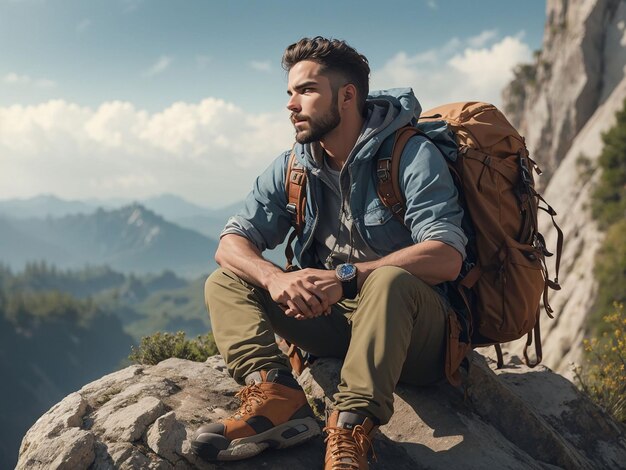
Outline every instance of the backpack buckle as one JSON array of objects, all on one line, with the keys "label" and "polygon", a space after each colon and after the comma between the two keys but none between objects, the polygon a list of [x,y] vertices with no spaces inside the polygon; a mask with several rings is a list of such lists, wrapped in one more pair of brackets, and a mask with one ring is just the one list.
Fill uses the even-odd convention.
[{"label": "backpack buckle", "polygon": [[286,205],[286,209],[290,214],[295,215],[296,215],[297,211],[296,204],[294,203],[290,203]]},{"label": "backpack buckle", "polygon": [[521,171],[521,173],[522,181],[527,185],[532,185],[532,180],[529,166],[526,158],[520,154],[519,163]]},{"label": "backpack buckle", "polygon": [[293,171],[291,175],[291,182],[297,185],[302,185],[302,183],[305,177],[304,173],[299,171]]},{"label": "backpack buckle", "polygon": [[391,172],[390,174],[391,166],[391,159],[389,158],[379,159],[377,171],[377,176],[380,182],[387,182],[390,178]]},{"label": "backpack buckle", "polygon": [[404,208],[402,203],[395,203],[391,208],[392,213],[397,216],[398,215],[402,212]]}]

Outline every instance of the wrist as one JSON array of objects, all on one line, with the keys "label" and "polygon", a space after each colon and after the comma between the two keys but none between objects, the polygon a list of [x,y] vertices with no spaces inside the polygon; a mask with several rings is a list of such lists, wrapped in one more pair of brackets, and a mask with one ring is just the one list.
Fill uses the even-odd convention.
[{"label": "wrist", "polygon": [[272,269],[265,272],[263,277],[261,280],[262,287],[266,290],[270,291],[270,287],[274,281],[278,278],[280,274],[283,274],[283,271],[278,268],[274,269],[276,270]]},{"label": "wrist", "polygon": [[376,261],[370,262],[364,262],[356,264],[357,270],[357,287],[359,291],[365,282],[367,278],[376,268]]}]

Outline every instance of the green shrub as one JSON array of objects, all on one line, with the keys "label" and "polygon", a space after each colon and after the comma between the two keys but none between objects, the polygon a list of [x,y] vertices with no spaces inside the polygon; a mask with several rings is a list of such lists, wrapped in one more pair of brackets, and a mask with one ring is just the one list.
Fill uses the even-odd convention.
[{"label": "green shrub", "polygon": [[218,353],[212,333],[208,333],[191,340],[186,339],[184,331],[179,331],[176,333],[163,333],[159,332],[142,338],[139,347],[132,347],[129,360],[135,363],[149,365],[154,365],[166,359],[174,357],[184,359],[200,362],[204,361],[211,356]]},{"label": "green shrub", "polygon": [[[605,233],[605,237],[596,255],[594,262],[594,275],[598,282],[598,292],[595,307],[587,321],[588,330],[592,332],[592,339],[584,340],[585,356],[584,365],[575,368],[575,376],[581,389],[594,401],[621,422],[626,422],[626,341],[624,337],[626,333],[626,318],[623,305],[626,300],[626,99],[622,109],[616,115],[617,121],[615,126],[601,136],[604,145],[598,161],[602,173],[591,197],[592,214],[599,226]],[[576,165],[584,172],[587,166],[583,156]],[[604,317],[600,315],[612,309],[614,313]],[[611,306],[615,300],[619,301]]]},{"label": "green shrub", "polygon": [[622,423],[626,423],[626,373],[625,369],[626,359],[626,317],[622,304],[616,304],[614,313],[603,318],[605,325],[604,332],[596,337],[584,341],[586,355],[584,365],[575,368],[575,377],[581,390],[585,393],[596,403]]},{"label": "green shrub", "polygon": [[[622,220],[611,225],[606,232],[605,237],[595,259],[594,274],[599,286],[596,303],[595,311],[600,313],[610,311],[614,302],[626,303],[626,220]],[[603,332],[603,325],[598,314],[590,316],[590,327],[594,329],[598,328]]]}]

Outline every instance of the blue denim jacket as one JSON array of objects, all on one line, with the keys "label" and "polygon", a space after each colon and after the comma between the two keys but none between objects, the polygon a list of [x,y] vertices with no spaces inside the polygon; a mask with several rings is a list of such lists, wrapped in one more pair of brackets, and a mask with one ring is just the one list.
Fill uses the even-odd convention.
[{"label": "blue denim jacket", "polygon": [[[464,256],[467,239],[461,228],[463,212],[457,200],[457,192],[442,154],[429,140],[422,136],[412,137],[404,148],[400,164],[400,185],[407,202],[404,223],[398,221],[377,196],[376,164],[382,143],[398,129],[415,120],[421,108],[411,89],[394,89],[370,93],[367,106],[383,106],[387,111],[387,116],[380,127],[368,130],[367,137],[358,141],[341,174],[343,188],[347,188],[350,212],[361,238],[381,257],[405,247],[427,240],[438,240],[452,246]],[[291,215],[286,209],[285,177],[290,150],[282,154],[257,178],[241,212],[230,218],[222,234],[234,233],[246,237],[262,251],[273,248],[284,241],[291,227]],[[307,201],[304,229],[295,246],[296,259],[302,267],[324,267],[312,247],[313,236],[318,224],[320,211],[325,209],[319,206],[324,183],[319,178],[321,168],[312,156],[309,144],[296,144],[294,150],[299,160],[307,170]]]}]

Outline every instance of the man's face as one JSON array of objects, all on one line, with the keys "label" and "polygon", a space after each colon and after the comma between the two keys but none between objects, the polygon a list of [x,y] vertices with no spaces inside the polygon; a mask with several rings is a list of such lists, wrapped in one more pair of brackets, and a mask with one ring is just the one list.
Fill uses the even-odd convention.
[{"label": "man's face", "polygon": [[288,79],[288,88],[287,92],[290,97],[287,107],[291,112],[291,120],[295,129],[297,142],[302,144],[322,140],[326,135],[337,127],[341,121],[337,100],[337,90],[333,91],[330,79],[320,73],[321,65],[311,61],[301,61],[294,65],[289,72]]}]

